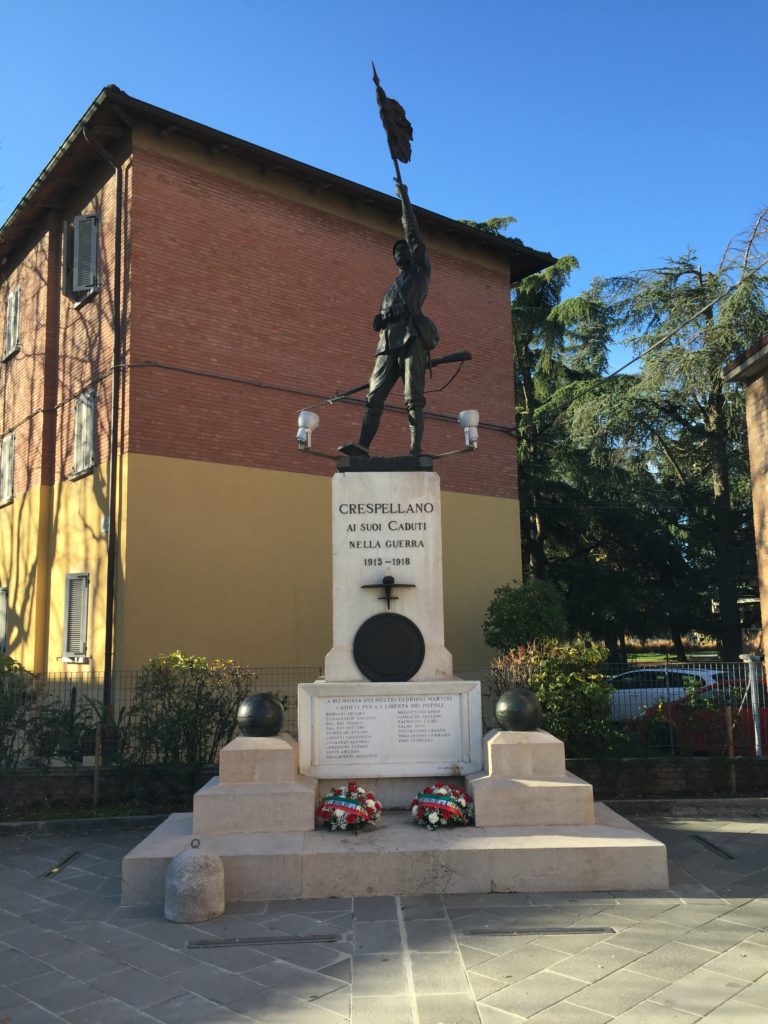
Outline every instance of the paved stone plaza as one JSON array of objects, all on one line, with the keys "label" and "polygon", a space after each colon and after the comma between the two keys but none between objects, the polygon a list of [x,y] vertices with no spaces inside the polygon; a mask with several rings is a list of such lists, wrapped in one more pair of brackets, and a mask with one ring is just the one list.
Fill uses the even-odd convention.
[{"label": "paved stone plaza", "polygon": [[[120,908],[120,861],[144,834],[135,830],[0,838],[0,1024],[123,1024],[165,1022],[212,1024],[489,1024],[600,1024],[609,1020],[629,1024],[760,1024],[768,1021],[768,820],[662,820],[638,823],[669,845],[671,889],[663,894],[508,894],[353,898],[230,905],[225,917],[195,927],[165,922],[161,908]],[[191,942],[239,939],[256,941],[189,948]],[[52,878],[45,874],[76,853]]]}]

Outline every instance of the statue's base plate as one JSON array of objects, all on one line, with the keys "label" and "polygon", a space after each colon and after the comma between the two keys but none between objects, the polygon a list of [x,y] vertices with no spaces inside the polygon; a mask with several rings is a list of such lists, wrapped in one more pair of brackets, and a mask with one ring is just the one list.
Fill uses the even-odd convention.
[{"label": "statue's base plate", "polygon": [[340,454],[338,462],[338,468],[340,472],[382,472],[433,471],[433,455],[407,455],[390,457],[350,456]]},{"label": "statue's base plate", "polygon": [[367,458],[369,455],[369,450],[359,443],[349,442],[338,447],[338,451],[341,456],[352,457],[363,457]]}]

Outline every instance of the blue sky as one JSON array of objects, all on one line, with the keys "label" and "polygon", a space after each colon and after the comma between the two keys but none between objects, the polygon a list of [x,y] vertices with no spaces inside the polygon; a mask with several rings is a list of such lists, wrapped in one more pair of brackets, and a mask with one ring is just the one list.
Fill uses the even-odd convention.
[{"label": "blue sky", "polygon": [[583,288],[593,278],[651,266],[692,246],[705,264],[714,264],[731,236],[747,228],[768,197],[768,147],[766,140],[768,0],[643,0],[557,0],[538,4],[516,0],[423,0],[408,4],[296,0],[283,4],[241,0],[112,3],[81,0],[76,8],[47,0],[30,5],[8,0],[3,5],[4,54],[0,76],[0,219],[2,223],[104,84],[115,83],[131,95],[382,191],[392,191],[392,173],[370,77],[370,60],[375,59],[385,89],[404,105],[415,131],[412,163],[403,171],[415,203],[452,217],[480,219],[511,214],[519,221],[510,231],[535,248],[576,255],[582,265],[573,286]]}]

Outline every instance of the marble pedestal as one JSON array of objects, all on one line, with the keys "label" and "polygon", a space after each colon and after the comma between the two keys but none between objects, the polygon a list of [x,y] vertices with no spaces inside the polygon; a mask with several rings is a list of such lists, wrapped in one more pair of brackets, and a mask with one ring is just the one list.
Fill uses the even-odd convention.
[{"label": "marble pedestal", "polygon": [[[299,737],[299,769],[304,775],[334,784],[353,779],[368,786],[388,808],[405,808],[423,785],[440,778],[463,782],[463,776],[481,769],[482,720],[480,682],[455,679],[444,637],[440,482],[436,473],[416,459],[399,460],[393,471],[385,460],[358,460],[357,469],[335,474],[333,481],[333,645],[325,660],[325,679],[298,687]],[[361,657],[355,645],[360,627],[385,617],[407,619],[423,642],[423,660],[403,674],[376,674],[376,663],[391,667],[396,660],[384,639]],[[410,641],[396,636],[390,646],[408,649]]]},{"label": "marble pedestal", "polygon": [[475,806],[476,825],[482,827],[573,825],[593,825],[595,818],[592,786],[566,770],[563,742],[543,730],[527,732],[502,731],[497,729],[488,733],[483,740],[483,770],[467,776],[467,785]]},{"label": "marble pedestal", "polygon": [[[363,681],[364,677],[354,658],[353,643],[359,627],[373,616],[386,611],[405,617],[417,626],[424,640],[424,661],[410,679],[414,682],[453,678],[452,656],[445,646],[444,631],[442,542],[440,483],[436,473],[422,470],[386,472],[344,472],[335,474],[332,484],[333,518],[333,645],[325,660],[325,677],[328,682]],[[395,581],[388,598],[382,584],[385,576]]]},{"label": "marble pedestal", "polygon": [[298,774],[298,745],[290,735],[282,734],[275,737],[239,737],[223,748],[220,754],[220,774],[209,781],[193,798],[192,833],[197,836],[272,833],[290,833],[314,830],[317,795],[317,781]]}]

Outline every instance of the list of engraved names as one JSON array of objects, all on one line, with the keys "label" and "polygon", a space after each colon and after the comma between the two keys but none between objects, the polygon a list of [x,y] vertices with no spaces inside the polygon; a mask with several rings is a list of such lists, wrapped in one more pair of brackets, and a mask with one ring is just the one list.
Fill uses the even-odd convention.
[{"label": "list of engraved names", "polygon": [[385,764],[417,759],[428,761],[460,759],[461,731],[461,696],[457,694],[406,695],[360,695],[324,697],[318,700],[319,709],[320,762],[373,762]]}]

